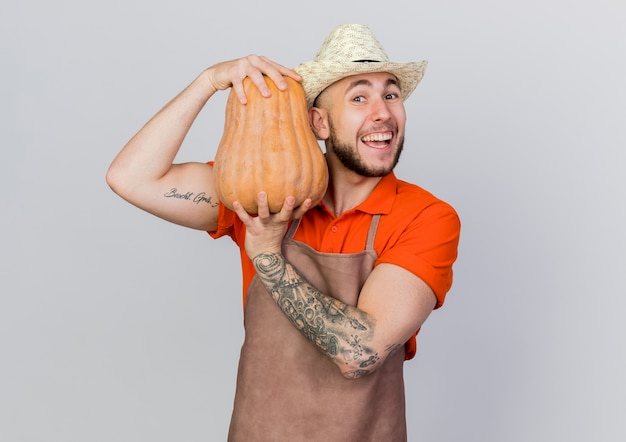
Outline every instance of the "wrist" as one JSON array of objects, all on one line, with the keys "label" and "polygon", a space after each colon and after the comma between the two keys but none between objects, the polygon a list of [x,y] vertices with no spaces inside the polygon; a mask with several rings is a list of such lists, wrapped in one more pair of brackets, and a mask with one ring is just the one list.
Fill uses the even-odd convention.
[{"label": "wrist", "polygon": [[264,244],[259,243],[255,245],[252,241],[246,242],[245,249],[246,253],[250,259],[254,262],[254,260],[261,256],[282,255],[281,244],[271,244],[268,240],[268,243]]},{"label": "wrist", "polygon": [[264,279],[272,279],[272,277],[276,275],[277,270],[284,268],[285,262],[284,256],[279,252],[266,251],[255,255],[252,259],[253,264],[258,274]]},{"label": "wrist", "polygon": [[200,73],[196,80],[200,82],[203,89],[211,95],[218,91],[219,89],[215,82],[213,72],[214,70],[211,66]]}]

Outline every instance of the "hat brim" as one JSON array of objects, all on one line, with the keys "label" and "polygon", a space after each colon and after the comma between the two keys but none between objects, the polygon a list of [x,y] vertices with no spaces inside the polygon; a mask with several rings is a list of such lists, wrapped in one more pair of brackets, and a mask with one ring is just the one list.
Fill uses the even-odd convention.
[{"label": "hat brim", "polygon": [[365,61],[340,63],[334,62],[312,61],[299,64],[294,69],[302,78],[302,86],[305,92],[308,108],[312,107],[315,100],[320,93],[334,82],[346,77],[365,73],[380,72],[387,72],[393,74],[398,80],[403,100],[407,99],[422,79],[428,62],[424,60],[419,62],[385,62]]}]

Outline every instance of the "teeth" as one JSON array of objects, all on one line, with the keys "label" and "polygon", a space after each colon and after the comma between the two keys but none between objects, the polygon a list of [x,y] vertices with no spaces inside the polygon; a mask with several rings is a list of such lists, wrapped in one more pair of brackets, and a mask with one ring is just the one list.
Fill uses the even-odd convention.
[{"label": "teeth", "polygon": [[371,142],[376,141],[380,142],[381,141],[386,141],[391,139],[391,135],[389,134],[374,134],[363,137],[362,141],[367,142]]}]

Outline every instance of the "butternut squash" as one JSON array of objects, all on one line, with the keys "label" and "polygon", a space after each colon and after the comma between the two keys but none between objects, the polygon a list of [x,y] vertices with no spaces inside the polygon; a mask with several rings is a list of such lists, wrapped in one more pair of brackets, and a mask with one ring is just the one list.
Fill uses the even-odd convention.
[{"label": "butternut squash", "polygon": [[265,77],[271,92],[271,97],[263,97],[254,83],[248,77],[244,81],[244,88],[248,101],[245,105],[241,104],[232,89],[229,94],[226,106],[224,129],[214,160],[215,185],[218,197],[223,204],[232,210],[234,201],[239,201],[249,214],[258,214],[256,198],[259,191],[267,192],[270,212],[275,213],[280,210],[287,196],[295,196],[297,208],[307,198],[312,198],[314,204],[318,203],[325,194],[328,183],[328,172],[324,155],[309,125],[307,108],[303,89],[297,81],[285,76],[289,88],[284,91],[279,90],[269,77]]}]

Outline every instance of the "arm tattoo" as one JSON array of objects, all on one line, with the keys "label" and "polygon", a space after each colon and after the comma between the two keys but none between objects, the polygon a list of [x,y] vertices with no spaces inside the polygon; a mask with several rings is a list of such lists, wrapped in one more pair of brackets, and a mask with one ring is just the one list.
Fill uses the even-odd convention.
[{"label": "arm tattoo", "polygon": [[168,192],[164,193],[163,197],[168,198],[186,200],[192,202],[196,204],[207,204],[211,207],[215,207],[219,205],[219,201],[208,195],[204,192],[195,193],[190,191],[184,192],[185,191],[179,192],[177,188],[171,188]]},{"label": "arm tattoo", "polygon": [[[382,357],[367,345],[373,334],[373,322],[371,318],[359,310],[321,292],[309,282],[280,254],[258,254],[253,260],[258,275],[279,307],[300,333],[332,359],[339,363],[352,365],[357,367],[348,373],[346,377],[358,378],[368,374]],[[383,359],[399,346],[390,344],[387,349],[387,355],[382,355]]]}]

